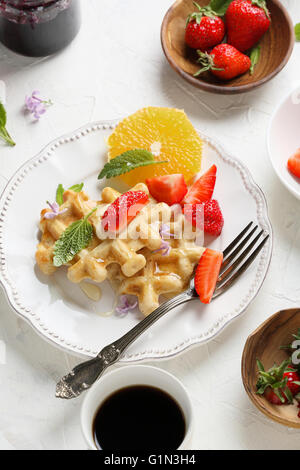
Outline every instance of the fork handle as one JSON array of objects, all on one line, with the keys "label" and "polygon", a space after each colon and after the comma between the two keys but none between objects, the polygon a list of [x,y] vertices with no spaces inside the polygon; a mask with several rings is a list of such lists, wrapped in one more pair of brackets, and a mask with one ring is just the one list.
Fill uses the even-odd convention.
[{"label": "fork handle", "polygon": [[113,347],[118,350],[120,356],[128,347],[132,343],[146,330],[154,323],[167,313],[172,309],[176,307],[193,299],[190,291],[186,291],[167,301],[162,304],[150,314],[141,321],[139,323],[123,336],[114,342],[107,347]]},{"label": "fork handle", "polygon": [[121,355],[127,348],[136,339],[148,328],[165,314],[174,308],[193,299],[193,290],[189,289],[183,293],[164,303],[155,310],[147,317],[145,318],[127,333],[116,341],[103,348],[97,356],[76,366],[73,371],[61,379],[58,383],[56,389],[56,397],[68,399],[77,397],[84,391],[88,389],[102,374],[107,368],[118,361]]}]

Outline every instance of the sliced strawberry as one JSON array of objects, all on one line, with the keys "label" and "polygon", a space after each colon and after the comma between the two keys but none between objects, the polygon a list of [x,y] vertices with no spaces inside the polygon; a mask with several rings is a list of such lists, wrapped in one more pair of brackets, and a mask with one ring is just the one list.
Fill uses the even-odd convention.
[{"label": "sliced strawberry", "polygon": [[192,185],[187,194],[181,204],[197,204],[205,202],[211,199],[213,194],[216,180],[217,167],[214,165],[204,174]]},{"label": "sliced strawberry", "polygon": [[116,199],[108,208],[103,215],[102,219],[103,229],[106,230],[115,231],[120,230],[130,223],[136,216],[140,212],[144,205],[148,202],[149,198],[145,192],[141,191],[128,191]]},{"label": "sliced strawberry", "polygon": [[183,210],[186,218],[193,226],[198,228],[204,230],[204,232],[214,236],[218,236],[221,234],[224,224],[224,220],[218,201],[214,200],[211,200],[201,204],[185,204]]},{"label": "sliced strawberry", "polygon": [[290,158],[287,165],[290,172],[295,176],[299,178],[300,178],[300,149],[298,149],[296,153],[292,156]]},{"label": "sliced strawberry", "polygon": [[201,258],[200,259],[196,272],[195,279],[195,288],[199,297],[201,302],[207,304],[211,301],[215,288],[219,274],[223,259],[223,253],[210,249],[206,249]]},{"label": "sliced strawberry", "polygon": [[171,205],[181,202],[188,190],[184,178],[183,174],[171,174],[150,179],[146,179],[146,183],[149,189],[151,195],[159,202],[164,202]]},{"label": "sliced strawberry", "polygon": [[224,224],[224,220],[218,201],[214,200],[210,200],[212,201],[207,201],[204,205],[204,232],[210,234],[214,236],[218,236],[221,234]]}]

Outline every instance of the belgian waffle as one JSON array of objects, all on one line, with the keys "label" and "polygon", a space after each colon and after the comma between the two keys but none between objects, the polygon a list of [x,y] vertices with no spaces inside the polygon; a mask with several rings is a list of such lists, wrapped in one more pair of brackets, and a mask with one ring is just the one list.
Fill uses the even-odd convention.
[{"label": "belgian waffle", "polygon": [[[102,217],[108,206],[122,194],[112,188],[107,187],[103,189],[100,201],[91,200],[84,192],[76,193],[69,190],[64,193],[64,202],[59,210],[68,209],[53,219],[45,219],[44,216],[48,209],[44,209],[41,213],[40,226],[42,233],[41,241],[38,245],[36,255],[37,264],[44,273],[48,275],[52,274],[57,268],[53,266],[53,253],[55,243],[68,226],[86,215],[97,206],[97,210],[88,218],[94,229],[93,237],[88,247],[80,251],[68,265],[68,277],[71,282],[78,283],[85,279],[90,279],[99,283],[108,278],[115,287],[119,294],[137,295],[139,302],[139,306],[142,313],[146,316],[159,306],[159,299],[160,295],[172,296],[186,289],[195,267],[205,249],[195,243],[196,238],[199,234],[190,226],[188,231],[183,230],[185,219],[180,210],[177,214],[166,203],[158,203],[149,196],[149,201],[126,229],[117,234],[115,238],[107,238],[107,233],[103,233]],[[161,228],[164,223],[168,224],[170,235],[168,253],[164,255],[160,250],[163,242],[161,234]],[[131,191],[143,191],[149,195],[148,187],[142,183],[132,187]]]}]

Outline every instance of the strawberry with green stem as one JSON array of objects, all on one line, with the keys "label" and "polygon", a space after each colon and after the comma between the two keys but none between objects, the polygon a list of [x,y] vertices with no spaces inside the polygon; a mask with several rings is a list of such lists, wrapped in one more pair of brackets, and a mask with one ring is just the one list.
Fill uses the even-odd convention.
[{"label": "strawberry with green stem", "polygon": [[227,29],[227,42],[242,52],[249,50],[258,42],[270,26],[270,15],[265,0],[233,0],[228,7],[225,17]]},{"label": "strawberry with green stem", "polygon": [[289,359],[283,361],[280,366],[275,365],[267,371],[265,371],[264,367],[260,360],[257,359],[257,364],[259,375],[258,380],[256,385],[257,391],[256,393],[265,397],[271,404],[282,405],[288,403],[293,403],[293,399],[294,397],[298,399],[298,393],[300,399],[300,378],[298,373],[292,367]]},{"label": "strawberry with green stem", "polygon": [[230,80],[248,71],[251,66],[251,61],[249,57],[239,51],[234,47],[228,44],[219,44],[218,46],[214,47],[210,53],[204,52],[197,50],[199,57],[197,62],[201,64],[202,68],[193,75],[196,77],[205,72],[210,71],[218,78],[222,80]]},{"label": "strawberry with green stem", "polygon": [[210,4],[201,8],[196,2],[193,2],[198,11],[192,13],[187,17],[187,21],[185,35],[185,41],[187,45],[194,49],[198,49],[202,51],[205,51],[218,44],[221,43],[225,35],[225,25],[217,12],[213,10]]}]

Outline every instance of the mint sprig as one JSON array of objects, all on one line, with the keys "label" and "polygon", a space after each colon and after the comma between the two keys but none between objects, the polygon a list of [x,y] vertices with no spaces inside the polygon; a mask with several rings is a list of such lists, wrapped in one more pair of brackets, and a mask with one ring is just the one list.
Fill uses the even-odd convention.
[{"label": "mint sprig", "polygon": [[73,259],[75,255],[83,249],[86,248],[92,239],[93,235],[93,229],[92,225],[88,221],[88,219],[91,215],[98,208],[95,208],[81,220],[72,223],[62,234],[55,244],[54,249],[53,265],[57,267],[61,266],[67,263]]},{"label": "mint sprig", "polygon": [[295,35],[296,41],[300,41],[300,23],[297,23],[295,26],[294,31],[295,29]]},{"label": "mint sprig", "polygon": [[7,118],[6,110],[5,109],[2,103],[0,101],[0,138],[2,138],[7,144],[11,146],[15,146],[16,145],[14,141],[13,141],[6,128]]},{"label": "mint sprig", "polygon": [[104,167],[98,176],[98,179],[101,179],[105,177],[108,179],[121,175],[140,167],[156,164],[168,163],[168,161],[159,161],[155,160],[153,154],[147,150],[141,149],[135,149],[127,151],[116,157],[110,160]]},{"label": "mint sprig", "polygon": [[[62,184],[59,184],[56,191],[56,202],[60,205],[64,204],[63,195],[65,191],[65,190]],[[82,184],[76,184],[70,187],[69,190],[71,190],[75,192],[80,192],[82,189],[84,185],[84,183],[80,183]]]},{"label": "mint sprig", "polygon": [[226,12],[228,7],[233,0],[211,0],[209,7],[219,16],[224,16]]},{"label": "mint sprig", "polygon": [[255,67],[258,63],[259,61],[261,49],[261,47],[262,46],[258,45],[254,47],[253,47],[250,52],[251,67],[250,68],[250,75],[253,75]]}]

